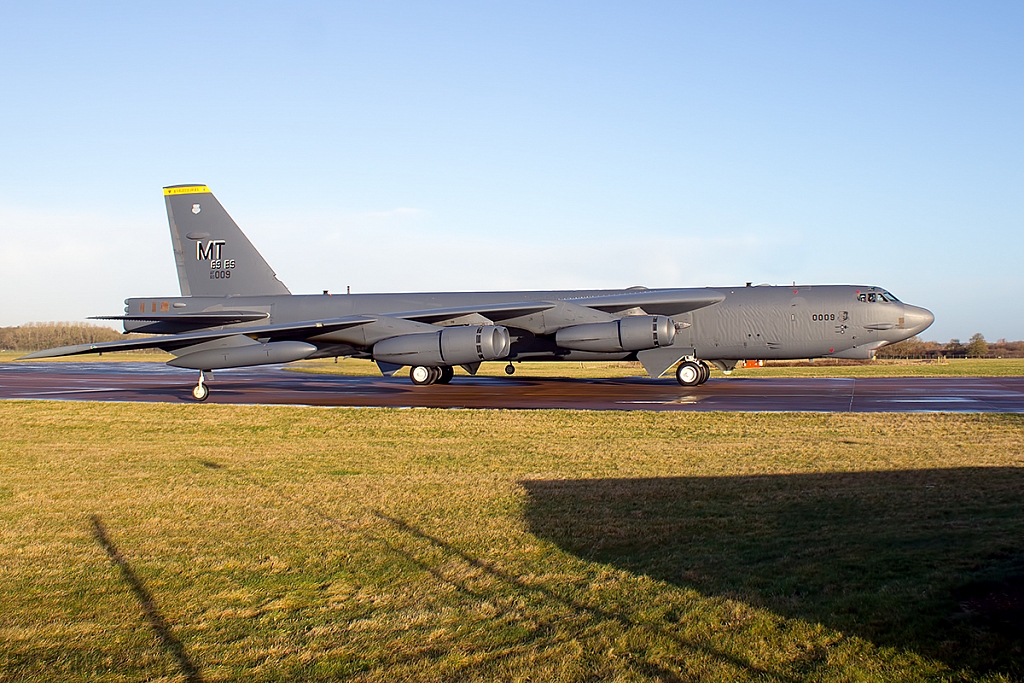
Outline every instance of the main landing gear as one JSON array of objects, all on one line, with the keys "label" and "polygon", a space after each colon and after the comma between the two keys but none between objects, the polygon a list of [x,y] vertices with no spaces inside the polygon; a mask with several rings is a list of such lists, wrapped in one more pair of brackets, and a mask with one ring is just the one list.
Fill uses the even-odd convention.
[{"label": "main landing gear", "polygon": [[447,384],[451,382],[454,376],[454,369],[449,366],[436,367],[418,366],[412,366],[410,369],[410,379],[413,384],[420,386],[428,385],[437,383],[442,384]]},{"label": "main landing gear", "polygon": [[207,399],[209,395],[209,389],[204,382],[206,373],[201,370],[197,385],[192,390],[193,398],[198,401],[203,401]]},{"label": "main landing gear", "polygon": [[697,386],[706,382],[710,376],[710,368],[704,361],[698,360],[685,360],[677,366],[676,375],[676,379],[680,385],[688,387]]}]

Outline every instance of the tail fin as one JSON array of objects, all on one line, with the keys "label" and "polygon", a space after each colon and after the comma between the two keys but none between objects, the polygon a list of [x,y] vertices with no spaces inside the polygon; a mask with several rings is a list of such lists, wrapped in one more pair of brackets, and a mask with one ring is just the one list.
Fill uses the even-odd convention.
[{"label": "tail fin", "polygon": [[205,185],[182,185],[163,188],[180,287],[182,296],[270,295],[291,294],[286,287]]}]

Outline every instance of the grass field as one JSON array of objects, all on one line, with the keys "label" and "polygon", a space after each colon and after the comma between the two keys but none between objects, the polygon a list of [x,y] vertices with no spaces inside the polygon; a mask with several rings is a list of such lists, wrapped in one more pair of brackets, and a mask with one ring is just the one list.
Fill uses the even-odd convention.
[{"label": "grass field", "polygon": [[535,411],[370,410],[200,405],[3,402],[0,416],[0,680],[345,680],[715,681],[1021,680],[1024,675],[1024,417],[1015,415],[822,415]]}]

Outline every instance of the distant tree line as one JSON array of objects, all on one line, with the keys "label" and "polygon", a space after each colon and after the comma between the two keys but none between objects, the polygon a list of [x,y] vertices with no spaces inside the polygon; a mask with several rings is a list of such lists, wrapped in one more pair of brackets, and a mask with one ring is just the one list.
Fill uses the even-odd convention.
[{"label": "distant tree line", "polygon": [[995,342],[987,342],[981,333],[976,333],[964,344],[958,339],[953,339],[944,344],[936,341],[924,341],[916,336],[901,342],[883,347],[875,354],[879,358],[936,358],[940,357],[953,358],[959,357],[968,358],[1017,358],[1024,357],[1024,341],[1009,341],[1002,339]]},{"label": "distant tree line", "polygon": [[68,345],[85,344],[128,339],[141,337],[144,335],[125,335],[109,327],[94,324],[62,322],[50,322],[46,323],[30,323],[20,326],[0,328],[0,350],[9,350],[27,352]]}]

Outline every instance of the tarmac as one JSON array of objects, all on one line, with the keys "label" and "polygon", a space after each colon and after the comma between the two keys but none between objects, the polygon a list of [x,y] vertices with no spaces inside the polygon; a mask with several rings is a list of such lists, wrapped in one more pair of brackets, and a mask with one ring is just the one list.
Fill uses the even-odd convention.
[{"label": "tarmac", "polygon": [[[393,378],[311,374],[286,370],[278,365],[216,371],[207,403],[234,404],[430,408],[734,411],[773,412],[1024,412],[1024,377],[813,378],[716,377],[700,387],[684,388],[670,378],[653,380],[648,378],[584,379],[456,376],[450,385],[413,386],[404,372]],[[191,392],[198,374],[157,363],[116,362],[0,363],[0,399],[194,403]]]}]

